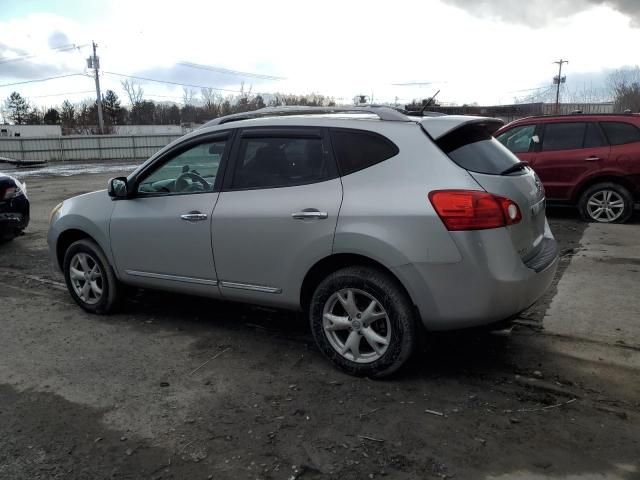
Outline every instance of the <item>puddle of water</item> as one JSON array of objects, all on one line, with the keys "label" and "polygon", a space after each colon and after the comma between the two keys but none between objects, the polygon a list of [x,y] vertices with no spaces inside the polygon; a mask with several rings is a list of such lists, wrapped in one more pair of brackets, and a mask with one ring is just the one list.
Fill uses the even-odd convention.
[{"label": "puddle of water", "polygon": [[59,163],[52,163],[42,167],[32,167],[20,168],[7,164],[0,164],[0,172],[13,176],[19,179],[23,179],[31,177],[58,176],[62,176],[66,177],[71,176],[87,174],[96,174],[114,172],[121,172],[130,173],[140,164],[130,162],[88,163],[79,162]]}]

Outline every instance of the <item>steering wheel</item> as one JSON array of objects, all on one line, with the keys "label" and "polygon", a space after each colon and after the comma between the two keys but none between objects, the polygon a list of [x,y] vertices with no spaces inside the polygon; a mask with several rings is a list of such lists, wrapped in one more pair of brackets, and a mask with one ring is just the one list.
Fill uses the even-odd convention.
[{"label": "steering wheel", "polygon": [[[176,179],[175,182],[175,192],[181,192],[186,191],[196,182],[202,185],[204,190],[210,190],[211,186],[203,177],[198,174],[191,171],[181,173]],[[187,181],[189,178],[192,182],[190,185]]]}]

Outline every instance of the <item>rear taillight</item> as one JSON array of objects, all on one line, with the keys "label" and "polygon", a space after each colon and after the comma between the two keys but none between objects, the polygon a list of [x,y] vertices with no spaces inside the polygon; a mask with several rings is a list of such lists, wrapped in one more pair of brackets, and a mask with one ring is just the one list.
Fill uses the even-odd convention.
[{"label": "rear taillight", "polygon": [[442,190],[430,192],[429,198],[436,211],[448,230],[452,231],[490,229],[502,227],[518,223],[522,218],[520,210],[515,202],[507,198],[480,191],[456,190]]}]

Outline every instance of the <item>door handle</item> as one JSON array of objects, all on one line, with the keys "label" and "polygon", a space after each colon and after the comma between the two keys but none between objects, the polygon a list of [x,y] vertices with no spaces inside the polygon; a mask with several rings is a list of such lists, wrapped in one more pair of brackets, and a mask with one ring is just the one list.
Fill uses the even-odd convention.
[{"label": "door handle", "polygon": [[184,214],[180,215],[180,218],[185,221],[192,222],[204,221],[208,218],[207,215],[196,211],[194,211],[187,214]]},{"label": "door handle", "polygon": [[601,158],[596,156],[590,156],[586,158],[585,157],[585,161],[597,161],[601,160]]},{"label": "door handle", "polygon": [[302,210],[304,211],[295,212],[291,214],[292,218],[304,220],[305,219],[324,219],[328,218],[328,213],[316,210]]}]

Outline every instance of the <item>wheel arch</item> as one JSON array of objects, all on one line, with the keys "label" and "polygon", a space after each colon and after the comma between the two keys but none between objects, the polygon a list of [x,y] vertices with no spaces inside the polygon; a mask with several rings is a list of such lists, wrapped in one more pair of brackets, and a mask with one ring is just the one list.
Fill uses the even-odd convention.
[{"label": "wheel arch", "polygon": [[86,239],[90,240],[100,246],[98,242],[89,234],[85,231],[77,228],[71,228],[61,232],[56,241],[56,260],[60,270],[63,270],[63,265],[65,253],[70,246],[75,242],[79,240]]},{"label": "wheel arch", "polygon": [[576,188],[571,198],[573,203],[577,204],[585,191],[589,188],[600,183],[613,183],[621,185],[629,191],[636,200],[637,196],[637,192],[633,182],[621,175],[615,174],[606,174],[604,175],[600,175],[587,179]]},{"label": "wheel arch", "polygon": [[387,267],[378,261],[370,257],[364,255],[352,253],[335,253],[316,262],[308,271],[303,280],[300,292],[300,304],[303,311],[306,312],[310,304],[313,293],[320,282],[330,274],[342,268],[359,265],[374,268],[386,274],[396,282],[415,306],[415,303],[408,290],[399,278]]}]

